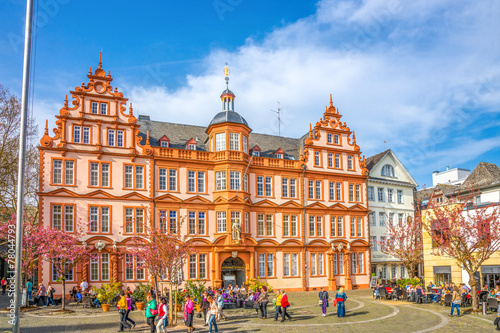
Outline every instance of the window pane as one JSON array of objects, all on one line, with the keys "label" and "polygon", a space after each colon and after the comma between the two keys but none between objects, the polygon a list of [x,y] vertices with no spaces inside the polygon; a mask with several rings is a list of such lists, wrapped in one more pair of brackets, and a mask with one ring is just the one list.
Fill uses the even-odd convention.
[{"label": "window pane", "polygon": [[110,164],[106,163],[102,163],[101,166],[101,186],[105,187],[109,187],[109,176]]},{"label": "window pane", "polygon": [[259,277],[265,277],[266,258],[265,254],[259,254]]},{"label": "window pane", "polygon": [[196,212],[192,211],[191,210],[188,214],[188,233],[191,234],[196,234]]},{"label": "window pane", "polygon": [[90,209],[90,231],[92,232],[96,232],[98,231],[99,217],[99,207],[93,206],[91,206]]},{"label": "window pane", "polygon": [[131,208],[126,208],[125,211],[125,232],[128,233],[132,233],[133,231],[134,222],[133,219],[133,209]]},{"label": "window pane", "polygon": [[136,209],[135,214],[136,212],[136,233],[143,233],[144,231],[144,210],[142,209]]},{"label": "window pane", "polygon": [[272,236],[273,234],[273,215],[266,215],[266,235],[268,236]]},{"label": "window pane", "polygon": [[52,225],[54,229],[61,230],[62,226],[62,206],[60,205],[56,205],[52,206]]},{"label": "window pane", "polygon": [[177,191],[177,170],[175,169],[169,169],[169,191]]},{"label": "window pane", "polygon": [[109,208],[107,207],[101,207],[101,232],[105,233],[109,232]]},{"label": "window pane", "polygon": [[177,211],[169,211],[169,232],[173,234],[175,234],[178,232],[177,221]]},{"label": "window pane", "polygon": [[65,231],[68,232],[73,232],[74,228],[74,223],[73,225],[74,220],[73,215],[74,211],[74,207],[72,206],[65,206],[65,215],[64,219],[65,223]]},{"label": "window pane", "polygon": [[141,166],[136,166],[135,169],[135,173],[136,180],[135,178],[136,184],[136,188],[140,189],[144,188],[144,175],[143,170],[145,169]]},{"label": "window pane", "polygon": [[194,171],[188,171],[188,192],[195,192],[196,173],[195,171]]},{"label": "window pane", "polygon": [[65,184],[69,185],[73,185],[74,183],[74,162],[72,161],[65,161]]},{"label": "window pane", "polygon": [[109,254],[105,253],[102,253],[101,256],[101,280],[105,280],[103,281],[109,280]]},{"label": "window pane", "polygon": [[199,212],[198,215],[198,233],[202,235],[206,234],[206,225],[205,212]]},{"label": "window pane", "polygon": [[272,254],[267,254],[267,276],[269,277],[273,277],[274,275],[274,255]]},{"label": "window pane", "polygon": [[205,191],[205,172],[199,171],[198,174],[198,192],[200,193],[204,193]]},{"label": "window pane", "polygon": [[133,166],[129,165],[125,165],[125,172],[124,187],[127,188],[133,188]]}]

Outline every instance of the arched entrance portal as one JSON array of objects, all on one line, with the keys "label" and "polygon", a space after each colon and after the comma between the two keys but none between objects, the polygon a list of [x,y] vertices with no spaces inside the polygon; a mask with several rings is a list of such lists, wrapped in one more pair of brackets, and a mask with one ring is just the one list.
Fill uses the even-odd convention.
[{"label": "arched entrance portal", "polygon": [[233,287],[236,285],[241,286],[246,279],[246,273],[245,264],[243,260],[238,257],[234,258],[230,257],[225,259],[221,265],[221,275],[224,288],[227,288],[230,283]]}]

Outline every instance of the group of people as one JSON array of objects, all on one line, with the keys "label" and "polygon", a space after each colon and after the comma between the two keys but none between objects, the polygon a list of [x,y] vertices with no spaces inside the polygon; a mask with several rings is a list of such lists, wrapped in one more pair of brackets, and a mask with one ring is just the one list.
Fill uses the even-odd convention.
[{"label": "group of people", "polygon": [[[343,287],[339,287],[336,292],[334,299],[334,306],[337,306],[337,318],[345,318],[345,301],[347,300],[347,296],[344,291]],[[319,298],[318,304],[322,309],[322,316],[326,316],[327,310],[329,306],[329,295],[328,290],[327,292],[323,286],[318,294]]]}]

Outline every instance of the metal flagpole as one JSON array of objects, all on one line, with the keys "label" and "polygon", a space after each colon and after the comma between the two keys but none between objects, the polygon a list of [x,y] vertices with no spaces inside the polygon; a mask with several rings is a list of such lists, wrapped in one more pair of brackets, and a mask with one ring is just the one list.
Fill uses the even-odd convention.
[{"label": "metal flagpole", "polygon": [[14,316],[12,333],[19,333],[19,316],[21,301],[21,281],[22,255],[23,215],[24,189],[25,151],[26,147],[26,137],[27,117],[30,74],[31,49],[32,29],[33,0],[27,0],[25,31],[24,59],[23,70],[22,93],[22,103],[19,146],[17,202],[16,229],[15,273]]}]

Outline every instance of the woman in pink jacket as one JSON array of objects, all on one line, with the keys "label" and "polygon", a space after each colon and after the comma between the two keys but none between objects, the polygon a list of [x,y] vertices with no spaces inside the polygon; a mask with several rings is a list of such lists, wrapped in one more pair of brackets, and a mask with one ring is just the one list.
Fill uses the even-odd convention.
[{"label": "woman in pink jacket", "polygon": [[188,332],[192,332],[196,329],[193,326],[193,324],[194,306],[190,296],[188,294],[186,297],[186,301],[184,311],[184,317],[185,323],[188,329]]}]

